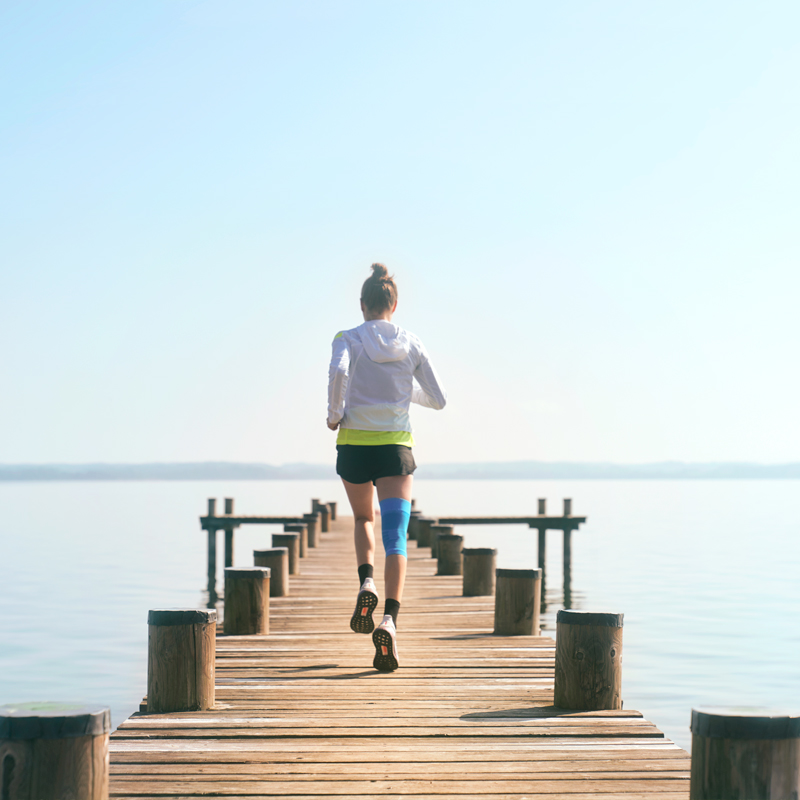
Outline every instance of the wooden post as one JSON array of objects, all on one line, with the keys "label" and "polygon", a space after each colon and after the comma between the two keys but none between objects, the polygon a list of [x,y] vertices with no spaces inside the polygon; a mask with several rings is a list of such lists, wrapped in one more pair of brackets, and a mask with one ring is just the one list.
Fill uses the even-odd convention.
[{"label": "wooden post", "polygon": [[270,568],[253,567],[251,568],[225,568],[225,596],[223,627],[225,635],[242,635],[269,634],[269,626]]},{"label": "wooden post", "polygon": [[564,498],[563,501],[563,517],[567,517],[571,516],[572,506],[572,499]]},{"label": "wooden post", "polygon": [[416,499],[414,498],[412,498],[410,502],[411,502],[411,508],[412,510],[415,509],[416,505]]},{"label": "wooden post", "polygon": [[431,547],[431,526],[436,524],[437,520],[432,518],[423,517],[419,517],[417,524],[417,541],[418,547]]},{"label": "wooden post", "polygon": [[270,597],[276,597],[289,596],[289,552],[287,547],[274,547],[266,550],[254,550],[254,567],[270,567]]},{"label": "wooden post", "polygon": [[463,556],[462,558],[463,536],[450,533],[439,533],[437,540],[437,575],[462,575]]},{"label": "wooden post", "polygon": [[110,710],[104,707],[52,702],[35,702],[0,706],[0,797],[4,800],[62,800],[67,797],[83,800],[107,800],[109,793],[109,734],[111,730]]},{"label": "wooden post", "polygon": [[538,537],[538,567],[541,572],[540,598],[540,608],[542,612],[546,609],[545,584],[546,586],[546,527],[537,527]]},{"label": "wooden post", "polygon": [[281,534],[272,534],[272,543],[273,547],[285,547],[288,552],[288,567],[290,575],[296,575],[300,574],[299,562],[300,556],[300,540],[301,534],[296,532],[289,532]]},{"label": "wooden post", "polygon": [[408,529],[408,539],[416,541],[418,534],[418,520],[421,515],[421,512],[413,510],[410,513]]},{"label": "wooden post", "polygon": [[336,521],[337,517],[337,502],[329,502],[328,504],[330,511],[330,521]]},{"label": "wooden post", "polygon": [[463,596],[489,596],[495,594],[495,574],[497,550],[490,548],[463,548],[463,573],[462,592]]},{"label": "wooden post", "polygon": [[539,635],[540,619],[540,596],[539,585],[541,578],[541,569],[496,569],[495,613],[494,618],[494,634],[499,635]]},{"label": "wooden post", "polygon": [[320,516],[317,512],[310,514],[304,514],[303,519],[307,527],[307,547],[316,547],[318,543],[318,539]]},{"label": "wooden post", "polygon": [[576,710],[610,710],[622,708],[621,683],[623,613],[602,613],[568,610],[559,610],[557,616],[554,705],[561,708]]},{"label": "wooden post", "polygon": [[216,516],[216,498],[208,498],[208,511],[207,516],[212,517]]},{"label": "wooden post", "polygon": [[[213,527],[207,528],[208,538],[208,554],[207,577],[209,597],[209,603],[215,603],[217,598],[216,591],[216,538],[217,529]],[[216,498],[208,498],[208,517],[216,517]]]},{"label": "wooden post", "polygon": [[315,498],[311,500],[311,512],[314,513],[318,510],[318,506],[320,505],[320,500],[317,498]]},{"label": "wooden post", "polygon": [[431,549],[431,558],[438,558],[438,537],[441,535],[454,534],[454,526],[450,525],[446,525],[432,524],[430,527],[430,536],[429,541]]},{"label": "wooden post", "polygon": [[[308,525],[303,523],[288,524],[284,524],[284,531],[296,533],[299,535],[299,557],[303,558],[307,557],[308,549],[310,545],[308,531]],[[316,547],[316,540],[314,545]]]},{"label": "wooden post", "polygon": [[[225,567],[229,567],[233,565],[233,559],[234,555],[233,551],[234,547],[234,527],[225,527]],[[234,500],[231,498],[224,498],[225,510],[225,515],[229,516],[233,514],[233,508]]]},{"label": "wooden post", "polygon": [[329,531],[329,526],[330,512],[328,506],[324,504],[320,504],[318,508],[318,512],[320,516],[320,532],[324,533]]},{"label": "wooden post", "polygon": [[800,794],[800,716],[756,708],[701,708],[692,710],[691,723],[692,738],[690,800],[724,800],[743,798],[758,800],[770,798],[797,798]]},{"label": "wooden post", "polygon": [[148,611],[148,650],[147,713],[154,713],[205,710],[214,708],[215,688],[214,690],[217,614],[213,609],[158,609]]},{"label": "wooden post", "polygon": [[546,498],[539,498],[537,502],[538,502],[538,516],[542,516],[546,515]]},{"label": "wooden post", "polygon": [[563,536],[563,604],[566,609],[571,609],[571,537],[572,529],[564,527]]}]

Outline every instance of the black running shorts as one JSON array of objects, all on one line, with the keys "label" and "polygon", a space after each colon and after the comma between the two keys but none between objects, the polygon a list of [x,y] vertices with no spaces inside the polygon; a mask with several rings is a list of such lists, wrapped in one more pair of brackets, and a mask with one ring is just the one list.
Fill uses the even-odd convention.
[{"label": "black running shorts", "polygon": [[337,455],[336,470],[338,475],[348,482],[356,484],[375,482],[378,478],[397,476],[412,475],[416,468],[411,448],[404,445],[394,444],[384,445],[337,445]]}]

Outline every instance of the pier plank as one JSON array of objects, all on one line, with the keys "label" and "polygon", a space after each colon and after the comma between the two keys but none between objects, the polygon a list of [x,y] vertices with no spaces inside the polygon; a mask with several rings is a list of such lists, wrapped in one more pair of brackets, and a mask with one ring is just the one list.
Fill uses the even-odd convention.
[{"label": "pier plank", "polygon": [[217,636],[216,705],[211,711],[131,716],[111,735],[111,797],[121,800],[152,797],[195,798],[289,797],[295,800],[330,797],[439,799],[446,796],[477,800],[506,798],[592,800],[631,800],[656,796],[662,800],[687,800],[690,757],[637,711],[567,711],[553,707],[554,641],[546,636],[493,636],[493,598],[461,598],[461,576],[436,576],[436,561],[410,543],[408,581],[399,621],[400,670],[387,676],[373,671],[371,638],[351,633],[348,623],[358,585],[351,545],[352,519],[340,517],[301,562],[301,575],[292,576],[291,596],[271,598],[269,636]]}]

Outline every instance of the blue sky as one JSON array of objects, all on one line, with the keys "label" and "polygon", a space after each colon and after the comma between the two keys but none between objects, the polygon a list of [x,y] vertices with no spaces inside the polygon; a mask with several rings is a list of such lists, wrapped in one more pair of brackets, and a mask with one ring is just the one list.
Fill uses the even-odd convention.
[{"label": "blue sky", "polygon": [[422,336],[451,396],[445,412],[416,411],[417,460],[799,461],[800,457],[798,352],[800,131],[800,6],[787,3],[403,2],[139,2],[3,3],[0,7],[0,371],[0,462],[167,461],[219,460],[324,462],[332,457],[333,438],[324,426],[328,347],[336,331],[359,324],[358,291],[372,261],[384,261],[401,286],[397,322]]}]

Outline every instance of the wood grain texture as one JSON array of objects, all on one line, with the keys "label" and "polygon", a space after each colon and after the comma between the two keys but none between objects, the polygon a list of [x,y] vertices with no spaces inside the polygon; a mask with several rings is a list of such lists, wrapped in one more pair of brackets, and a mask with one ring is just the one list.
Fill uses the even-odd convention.
[{"label": "wood grain texture", "polygon": [[462,572],[463,577],[462,588],[463,597],[490,596],[495,595],[495,574],[497,550],[489,548],[464,548]]},{"label": "wood grain texture", "polygon": [[[398,626],[399,670],[388,675],[372,669],[372,637],[355,635],[348,627],[358,586],[352,543],[352,518],[338,518],[303,563],[303,575],[292,576],[292,596],[271,599],[270,637],[226,636],[218,639],[216,658],[216,707],[208,712],[132,716],[111,737],[111,796],[115,798],[288,797],[294,800],[329,798],[504,799],[634,800],[640,798],[687,800],[689,793],[689,758],[636,710],[570,711],[553,706],[555,642],[546,636],[494,634],[494,596],[463,596],[462,576],[436,575],[437,564],[426,549],[410,546],[407,582]],[[383,558],[379,552],[374,569],[382,595]]]},{"label": "wood grain texture", "polygon": [[440,532],[437,537],[437,575],[462,575],[463,557],[462,558],[463,536],[454,534],[442,533]]},{"label": "wood grain texture", "polygon": [[254,566],[266,567],[270,569],[270,597],[283,597],[289,595],[289,555],[288,548],[280,547],[263,550],[254,550]]},{"label": "wood grain texture", "polygon": [[618,709],[622,707],[621,683],[622,679],[622,627],[612,627],[604,625],[587,625],[565,624],[559,622],[557,628],[554,696],[556,706],[568,709]]},{"label": "wood grain texture", "polygon": [[285,532],[284,534],[272,534],[272,543],[273,547],[286,547],[288,551],[289,571],[290,575],[300,575],[300,534],[295,532]]},{"label": "wood grain texture", "polygon": [[537,577],[537,570],[514,570],[498,569],[496,575],[494,623],[494,633],[500,635],[538,635],[540,628],[540,591],[541,579]]},{"label": "wood grain texture", "polygon": [[225,634],[238,635],[265,635],[269,633],[270,589],[270,570],[266,568],[252,568],[248,569],[228,568],[225,572],[225,600],[223,624]]}]

